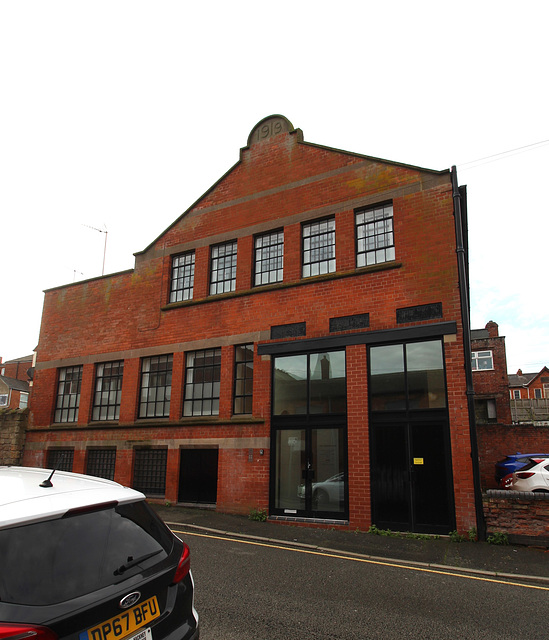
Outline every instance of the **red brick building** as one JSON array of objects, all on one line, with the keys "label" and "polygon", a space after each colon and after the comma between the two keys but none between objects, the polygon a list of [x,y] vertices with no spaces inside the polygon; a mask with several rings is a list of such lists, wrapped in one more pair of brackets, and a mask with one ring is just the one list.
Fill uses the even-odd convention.
[{"label": "red brick building", "polygon": [[508,425],[512,423],[509,399],[509,381],[507,371],[505,336],[499,336],[499,328],[496,322],[489,321],[484,329],[472,330],[471,336],[473,383],[475,394],[475,411],[477,424],[503,424]]},{"label": "red brick building", "polygon": [[227,512],[247,513],[253,508],[265,509],[273,519],[366,529],[372,524],[390,529],[447,533],[476,526],[472,457],[476,442],[470,431],[467,372],[471,365],[467,305],[465,189],[458,187],[455,171],[433,171],[312,144],[282,116],[270,116],[254,127],[237,163],[158,238],[137,255],[133,270],[51,289],[46,292],[36,366],[31,421],[24,458],[26,465],[55,465],[109,477],[142,490],[151,497],[188,504],[210,505]]},{"label": "red brick building", "polygon": [[30,387],[30,383],[32,380],[32,371],[33,355],[27,356],[3,362],[0,357],[0,409],[26,409],[29,401]]},{"label": "red brick building", "polygon": [[523,373],[520,368],[516,374],[509,375],[509,394],[511,399],[549,399],[549,370],[546,366],[541,371],[533,373]]}]

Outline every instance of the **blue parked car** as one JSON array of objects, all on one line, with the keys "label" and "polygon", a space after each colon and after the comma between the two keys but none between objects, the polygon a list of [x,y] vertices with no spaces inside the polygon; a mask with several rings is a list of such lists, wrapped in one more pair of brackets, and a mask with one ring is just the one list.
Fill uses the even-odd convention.
[{"label": "blue parked car", "polygon": [[497,462],[495,466],[496,470],[495,476],[496,482],[500,485],[501,481],[507,476],[519,470],[529,463],[532,458],[549,458],[549,453],[523,453],[517,452],[516,454],[512,454]]}]

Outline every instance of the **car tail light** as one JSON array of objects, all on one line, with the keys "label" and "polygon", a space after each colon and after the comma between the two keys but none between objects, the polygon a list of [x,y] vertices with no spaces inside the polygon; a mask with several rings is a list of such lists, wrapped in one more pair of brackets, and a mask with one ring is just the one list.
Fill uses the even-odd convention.
[{"label": "car tail light", "polygon": [[0,640],[57,640],[58,636],[53,631],[46,627],[38,626],[15,624],[9,624],[0,622]]},{"label": "car tail light", "polygon": [[516,477],[522,479],[526,479],[531,477],[535,474],[532,472],[517,472],[516,475]]},{"label": "car tail light", "polygon": [[502,478],[500,482],[500,486],[504,489],[510,489],[512,485],[513,481],[513,474],[508,474]]},{"label": "car tail light", "polygon": [[184,545],[183,551],[177,567],[173,581],[174,584],[178,583],[185,578],[185,576],[189,573],[190,567],[190,550],[187,544],[183,543]]}]

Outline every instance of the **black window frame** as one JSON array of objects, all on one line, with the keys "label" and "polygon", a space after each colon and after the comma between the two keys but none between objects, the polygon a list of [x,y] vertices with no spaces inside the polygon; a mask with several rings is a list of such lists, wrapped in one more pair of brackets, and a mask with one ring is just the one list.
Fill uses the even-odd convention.
[{"label": "black window frame", "polygon": [[[173,354],[164,354],[156,356],[142,357],[141,362],[140,391],[138,414],[139,419],[156,418],[168,418],[170,411],[171,392],[173,361]],[[164,384],[144,385],[145,378],[150,382],[151,375],[160,377],[160,383],[164,377]],[[158,401],[157,396],[157,389],[163,389],[163,399]],[[152,364],[157,365],[163,364],[164,368],[151,369]],[[148,408],[151,404],[155,406],[154,412],[150,413]],[[149,362],[149,369],[145,370],[145,364]],[[155,394],[150,393],[154,388]],[[162,406],[161,410],[158,410],[161,404]]]},{"label": "black window frame", "polygon": [[[394,209],[392,200],[355,210],[355,225],[356,259],[357,268],[361,268],[394,261],[396,256],[394,225]],[[359,216],[364,216],[364,220],[359,222]],[[371,214],[371,219],[366,219],[367,214]],[[371,245],[367,246],[367,240],[371,240]],[[368,256],[373,256],[373,260],[369,261]],[[390,216],[385,212],[390,210]],[[369,228],[373,233],[367,233]],[[383,257],[381,260],[381,252],[383,252]],[[363,264],[360,262],[363,257]]]},{"label": "black window frame", "polygon": [[116,455],[117,451],[116,447],[97,448],[96,447],[87,449],[86,462],[86,474],[92,476],[104,478],[110,480],[114,480],[116,461]]},{"label": "black window frame", "polygon": [[[301,268],[302,278],[308,278],[323,275],[336,272],[336,220],[335,215],[323,218],[303,223],[302,224],[301,232],[302,242],[302,251]],[[307,239],[317,238],[320,246],[312,246],[314,242],[309,242],[310,246],[307,246]],[[327,256],[323,256],[323,252],[325,252],[328,247],[332,248],[331,255]],[[313,260],[312,257],[318,251],[318,259]],[[327,238],[326,242],[322,243],[321,238]],[[306,229],[310,229],[310,233],[306,235]],[[333,223],[333,228],[329,229],[330,223]],[[324,225],[328,225],[328,228],[323,229]],[[315,233],[312,232],[316,226]],[[322,268],[324,264],[327,268]]]},{"label": "black window frame", "polygon": [[[254,286],[258,287],[283,281],[284,257],[284,228],[274,230],[258,235],[254,236],[254,263],[253,278]],[[267,240],[267,244],[262,243]],[[257,245],[261,242],[261,246]]]},{"label": "black window frame", "polygon": [[[102,421],[119,420],[123,377],[124,360],[119,360],[115,361],[96,363],[94,394],[92,409],[92,421]],[[117,366],[118,372],[112,374],[114,366]],[[115,401],[111,402],[113,392],[115,395]],[[110,387],[116,382],[116,390]],[[110,414],[110,409],[114,409],[114,414]],[[109,388],[105,391],[105,385]],[[106,414],[102,411],[106,408]]]},{"label": "black window frame", "polygon": [[[192,351],[186,353],[184,394],[183,407],[183,417],[204,416],[215,416],[219,415],[221,372],[221,359],[222,355],[220,346],[212,348]],[[211,393],[206,393],[205,385],[211,385]],[[205,410],[206,403],[210,403],[210,408]],[[200,405],[200,411],[194,410]]]},{"label": "black window frame", "polygon": [[[54,423],[76,423],[78,419],[81,388],[83,369],[83,365],[75,365],[58,369],[58,375],[56,401],[54,416]],[[76,377],[71,377],[67,379],[67,374],[76,374]],[[76,383],[76,388],[72,387]]]},{"label": "black window frame", "polygon": [[47,450],[47,458],[46,465],[48,469],[54,469],[56,470],[72,472],[74,460],[74,448],[68,448],[51,448]]},{"label": "black window frame", "polygon": [[181,302],[193,299],[194,291],[195,255],[195,251],[193,250],[172,256],[171,274],[169,298],[169,303]]},{"label": "black window frame", "polygon": [[[210,295],[218,295],[235,291],[236,287],[237,253],[238,245],[237,239],[214,245],[210,248],[210,280],[209,291]],[[221,249],[224,252],[220,253]]]},{"label": "black window frame", "polygon": [[167,459],[168,447],[155,447],[153,448],[134,448],[134,462],[133,469],[132,488],[142,492],[149,497],[164,497],[166,488]]},{"label": "black window frame", "polygon": [[[234,346],[234,382],[233,405],[233,415],[249,415],[253,413],[253,380],[254,358],[254,343],[247,343]],[[239,357],[243,352],[244,358]],[[242,406],[238,407],[239,403]]]}]

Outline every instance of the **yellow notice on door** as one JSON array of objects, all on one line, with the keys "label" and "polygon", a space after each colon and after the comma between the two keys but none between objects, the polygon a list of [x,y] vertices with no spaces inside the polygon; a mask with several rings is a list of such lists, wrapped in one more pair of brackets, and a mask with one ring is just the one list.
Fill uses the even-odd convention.
[{"label": "yellow notice on door", "polygon": [[422,458],[414,458],[413,460],[413,464],[416,465],[423,465],[424,463],[424,459]]}]

